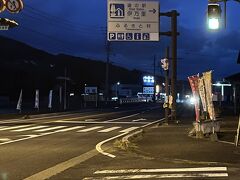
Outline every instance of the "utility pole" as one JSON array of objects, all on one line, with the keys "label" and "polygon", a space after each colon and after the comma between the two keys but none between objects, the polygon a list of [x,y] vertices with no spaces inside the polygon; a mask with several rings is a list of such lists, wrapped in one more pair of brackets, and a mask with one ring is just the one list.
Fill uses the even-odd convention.
[{"label": "utility pole", "polygon": [[171,120],[174,121],[176,120],[176,91],[177,73],[177,37],[179,34],[177,31],[177,16],[181,15],[175,10],[172,10],[174,11],[164,13],[160,13],[160,16],[164,16],[171,17],[171,31],[169,32],[160,32],[160,35],[169,36],[173,37],[172,38],[171,44],[172,50],[172,66],[171,83],[171,94],[173,98],[171,113]]},{"label": "utility pole", "polygon": [[156,68],[155,70],[156,66],[155,68],[156,64],[156,55],[154,55],[154,64],[153,62],[154,70],[153,68],[154,72],[154,90],[153,101],[155,104],[156,100],[156,94],[155,96],[156,92]]},{"label": "utility pole", "polygon": [[[166,98],[169,98],[169,71],[168,69],[164,71],[165,75],[165,88]],[[167,125],[168,123],[169,108],[167,106],[165,109],[165,119]],[[169,61],[169,47],[167,47],[166,50],[166,57]]]},{"label": "utility pole", "polygon": [[107,53],[106,70],[105,73],[106,71],[105,78],[105,97],[104,95],[105,100],[105,104],[107,104],[109,99],[109,65],[110,57],[109,59],[110,53],[110,43],[108,40],[107,42],[106,46],[107,45],[106,49]]},{"label": "utility pole", "polygon": [[171,93],[173,98],[171,114],[171,119],[172,121],[176,121],[176,92],[177,74],[177,34],[178,36],[177,29],[177,16],[179,15],[175,9],[174,11],[173,9],[171,18],[172,38],[172,67],[171,85],[171,89],[172,93]]}]

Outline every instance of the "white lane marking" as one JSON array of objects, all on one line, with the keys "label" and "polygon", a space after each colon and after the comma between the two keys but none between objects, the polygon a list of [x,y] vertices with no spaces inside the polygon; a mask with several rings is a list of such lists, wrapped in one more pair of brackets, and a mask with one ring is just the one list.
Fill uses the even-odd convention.
[{"label": "white lane marking", "polygon": [[99,119],[85,119],[86,122],[90,121],[94,121]]},{"label": "white lane marking", "polygon": [[0,142],[0,146],[13,143],[16,142],[18,142],[26,140],[35,138],[44,136],[52,134],[55,134],[57,132],[50,132],[50,133],[38,135],[23,135],[28,137],[14,140],[1,143]]},{"label": "white lane marking", "polygon": [[41,135],[32,134],[28,134],[30,135],[22,135],[20,136],[27,137],[31,137],[32,138],[39,137]]},{"label": "white lane marking", "polygon": [[32,126],[30,125],[19,125],[21,126],[16,126],[3,128],[0,128],[0,131],[10,130],[15,129],[26,127]]},{"label": "white lane marking", "polygon": [[106,143],[112,140],[116,139],[125,135],[129,133],[128,132],[124,132],[126,133],[123,133],[119,135],[113,137],[100,142],[96,145],[96,150],[100,153],[109,157],[113,158],[117,157],[115,155],[105,152],[102,150],[101,146]]},{"label": "white lane marking", "polygon": [[116,127],[112,127],[102,130],[101,130],[97,132],[104,133],[109,132],[117,129],[122,128],[118,126]]},{"label": "white lane marking", "polygon": [[220,171],[227,171],[227,167],[201,167],[197,168],[181,168],[157,169],[129,169],[111,170],[100,170],[93,173],[96,174],[107,174],[124,173],[154,173],[171,172],[196,172],[209,171],[207,172],[215,171],[213,172]]},{"label": "white lane marking", "polygon": [[20,119],[22,118],[17,119],[13,119],[1,121],[0,124],[12,123],[17,122],[31,121],[36,120],[43,119],[44,121],[44,119],[59,118],[67,116],[75,115],[82,114],[80,113],[71,113],[73,114],[58,115],[53,116],[41,117],[26,119]]},{"label": "white lane marking", "polygon": [[140,119],[132,120],[134,122],[144,121],[148,119],[140,118]]},{"label": "white lane marking", "polygon": [[109,120],[106,122],[111,122],[119,120],[124,119],[131,117],[133,117],[139,115],[141,113],[135,113],[137,114],[133,114],[128,116],[124,116],[122,117]]},{"label": "white lane marking", "polygon": [[125,129],[118,132],[124,133],[125,132],[129,132],[139,128],[140,127],[132,127]]},{"label": "white lane marking", "polygon": [[99,153],[95,150],[97,149],[93,149],[93,150],[87,152],[81,155],[68,160],[64,162],[58,164],[54,166],[42,171],[24,179],[25,180],[41,180],[48,179],[53,176],[62,172],[70,168],[80,164],[81,163],[97,155]]},{"label": "white lane marking", "polygon": [[55,131],[56,132],[65,132],[78,129],[86,127],[84,126],[75,126],[77,127],[72,127],[59,130]]},{"label": "white lane marking", "polygon": [[87,177],[82,180],[86,180],[117,180],[122,179],[120,180],[131,179],[155,179],[172,178],[187,178],[194,177],[198,178],[217,177],[228,177],[228,173],[206,173],[188,174],[183,173],[181,174],[170,174],[152,175],[138,175],[114,176],[96,177]]},{"label": "white lane marking", "polygon": [[31,127],[20,129],[10,131],[12,132],[20,132],[32,130],[43,128],[47,127],[49,126],[33,126],[35,127]]},{"label": "white lane marking", "polygon": [[217,142],[219,142],[227,144],[235,145],[235,143],[234,142],[222,141],[218,140]]},{"label": "white lane marking", "polygon": [[49,128],[37,130],[33,131],[35,132],[45,132],[46,131],[58,129],[66,127],[67,126],[58,126]]},{"label": "white lane marking", "polygon": [[0,138],[0,141],[4,142],[9,141],[12,139],[6,138]]},{"label": "white lane marking", "polygon": [[105,127],[103,126],[96,126],[94,127],[93,127],[81,130],[77,131],[78,132],[87,132],[91,131]]},{"label": "white lane marking", "polygon": [[66,123],[81,124],[146,124],[149,122],[110,122],[106,121],[100,122],[92,122],[78,121],[70,121],[58,120],[60,121],[56,121],[54,122],[62,123]]}]

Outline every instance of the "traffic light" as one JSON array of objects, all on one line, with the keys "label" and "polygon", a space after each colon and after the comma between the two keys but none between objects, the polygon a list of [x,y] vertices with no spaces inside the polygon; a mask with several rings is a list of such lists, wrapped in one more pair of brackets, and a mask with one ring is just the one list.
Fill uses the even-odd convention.
[{"label": "traffic light", "polygon": [[167,58],[163,58],[165,59],[161,59],[161,63],[163,63],[161,65],[162,67],[165,71],[168,70],[169,66],[169,62]]},{"label": "traffic light", "polygon": [[215,3],[210,3],[212,4],[208,4],[208,28],[211,29],[216,30],[214,29],[219,29],[220,24],[221,12],[221,8],[219,4]]}]

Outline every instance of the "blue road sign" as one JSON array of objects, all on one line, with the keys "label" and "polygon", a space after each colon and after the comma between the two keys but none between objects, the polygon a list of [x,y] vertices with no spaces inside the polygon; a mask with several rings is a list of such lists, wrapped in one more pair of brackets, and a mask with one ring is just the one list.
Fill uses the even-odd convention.
[{"label": "blue road sign", "polygon": [[141,33],[134,33],[134,40],[141,40]]},{"label": "blue road sign", "polygon": [[109,40],[116,40],[116,33],[109,33]]},{"label": "blue road sign", "polygon": [[150,34],[148,33],[143,33],[142,35],[142,39],[145,40],[150,40]]},{"label": "blue road sign", "polygon": [[110,17],[113,18],[123,18],[125,17],[125,13],[124,4],[119,4],[113,3],[111,4],[110,5]]},{"label": "blue road sign", "polygon": [[126,33],[126,40],[133,40],[133,33]]},{"label": "blue road sign", "polygon": [[124,33],[117,33],[117,40],[124,40]]}]

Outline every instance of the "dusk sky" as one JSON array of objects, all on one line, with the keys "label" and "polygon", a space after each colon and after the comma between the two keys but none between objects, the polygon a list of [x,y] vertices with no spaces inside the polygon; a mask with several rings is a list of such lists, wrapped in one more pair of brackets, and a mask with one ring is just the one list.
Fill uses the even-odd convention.
[{"label": "dusk sky", "polygon": [[[0,32],[0,35],[21,41],[36,48],[41,49],[54,54],[63,53],[95,60],[106,61],[106,39],[107,17],[107,0],[53,0],[49,1],[37,0],[24,0],[24,8],[19,14],[11,14],[6,11],[1,13],[1,17],[14,19],[19,23],[19,27],[6,31]],[[240,49],[240,3],[233,1],[228,1],[227,18],[227,28],[212,32],[207,29],[206,22],[207,0],[160,0],[160,11],[165,12],[173,10],[177,10],[180,14],[178,18],[178,30],[180,34],[178,38],[178,79],[182,79],[186,80],[186,77],[209,70],[214,70],[214,75],[215,79],[219,79],[235,73],[239,72],[240,66],[236,64],[238,53]],[[113,42],[111,45],[111,51],[110,60],[113,64],[133,69],[133,68],[153,72],[153,57],[156,55],[158,63],[164,56],[165,47],[170,46],[170,38],[162,36],[159,42]],[[160,31],[170,31],[170,18],[160,17]],[[157,67],[157,73],[162,74],[160,67]]]}]

